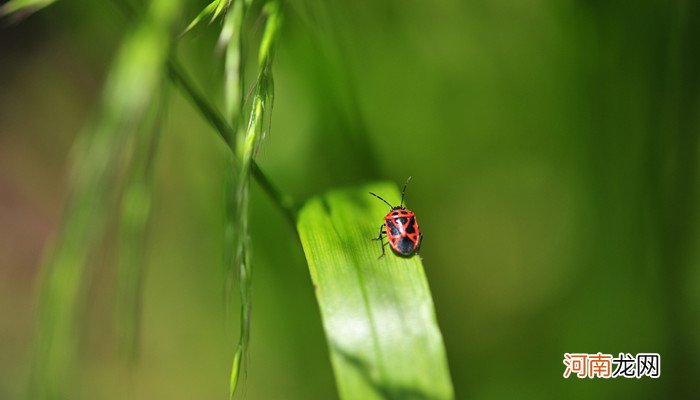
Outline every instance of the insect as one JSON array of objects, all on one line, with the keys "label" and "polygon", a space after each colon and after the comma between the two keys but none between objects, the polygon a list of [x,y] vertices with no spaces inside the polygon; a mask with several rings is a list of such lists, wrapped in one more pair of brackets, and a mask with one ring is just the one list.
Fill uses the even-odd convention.
[{"label": "insect", "polygon": [[385,244],[382,237],[386,235],[392,249],[401,255],[405,256],[409,256],[419,248],[422,238],[422,236],[414,213],[403,206],[404,197],[407,185],[412,177],[408,177],[403,188],[401,198],[401,203],[397,206],[393,206],[381,197],[370,191],[370,194],[376,197],[388,205],[391,209],[388,214],[384,217],[384,223],[380,227],[379,236],[371,240],[380,240],[382,245],[382,254],[379,258],[385,256]]}]

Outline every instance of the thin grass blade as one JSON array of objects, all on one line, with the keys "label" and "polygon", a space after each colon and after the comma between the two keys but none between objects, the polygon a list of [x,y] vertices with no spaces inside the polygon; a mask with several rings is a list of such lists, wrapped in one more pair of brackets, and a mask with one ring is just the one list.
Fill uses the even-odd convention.
[{"label": "thin grass blade", "polygon": [[167,86],[163,86],[158,100],[154,101],[143,127],[134,138],[132,159],[121,201],[118,248],[117,295],[117,325],[120,348],[125,355],[129,364],[133,364],[137,358],[139,350],[138,346],[142,289],[145,243],[151,210],[154,165],[166,107],[167,93]]},{"label": "thin grass blade", "polygon": [[205,20],[209,18],[209,23],[213,22],[217,18],[219,17],[224,10],[228,7],[232,0],[214,0],[209,4],[195,17],[181,34],[181,36],[184,35],[193,29]]},{"label": "thin grass blade", "polygon": [[331,192],[311,200],[300,211],[297,227],[309,267],[324,325],[339,393],[342,399],[453,399],[453,391],[442,337],[436,321],[432,299],[420,257],[416,255],[409,258],[400,257],[388,251],[385,257],[377,259],[381,253],[380,244],[370,238],[377,237],[383,216],[389,211],[387,206],[369,195],[370,190],[398,203],[401,194],[393,184],[377,183],[358,188]]},{"label": "thin grass blade", "polygon": [[21,18],[35,12],[48,6],[55,2],[57,0],[11,0],[0,7],[0,17],[13,14],[17,15]]},{"label": "thin grass blade", "polygon": [[[243,88],[244,66],[242,62],[243,50],[243,22],[247,10],[242,0],[239,0],[234,3],[224,19],[224,24],[220,33],[218,45],[225,48],[224,85],[225,114],[234,128],[238,128],[239,122],[239,118],[242,112],[243,100]],[[233,143],[234,137],[229,137],[226,142]]]}]

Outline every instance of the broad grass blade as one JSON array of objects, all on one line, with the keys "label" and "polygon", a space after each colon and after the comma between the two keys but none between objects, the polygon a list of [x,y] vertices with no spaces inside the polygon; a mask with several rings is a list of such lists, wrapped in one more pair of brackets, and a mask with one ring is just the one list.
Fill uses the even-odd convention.
[{"label": "broad grass blade", "polygon": [[346,399],[453,399],[453,391],[442,337],[436,321],[433,303],[420,256],[405,258],[397,256],[388,249],[386,256],[378,259],[381,252],[379,243],[370,239],[377,236],[384,216],[389,210],[386,205],[369,195],[369,191],[382,194],[383,198],[399,201],[400,194],[394,184],[378,183],[354,189],[334,191],[311,200],[299,211],[298,230],[309,267],[322,317],[340,397]]}]

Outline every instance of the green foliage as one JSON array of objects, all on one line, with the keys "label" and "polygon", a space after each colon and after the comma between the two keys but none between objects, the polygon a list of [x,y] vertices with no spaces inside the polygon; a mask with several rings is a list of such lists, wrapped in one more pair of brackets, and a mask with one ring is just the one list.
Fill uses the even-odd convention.
[{"label": "green foliage", "polygon": [[8,15],[13,14],[28,14],[39,10],[50,5],[57,0],[10,0],[5,4],[0,7],[0,16]]},{"label": "green foliage", "polygon": [[[451,389],[440,338],[444,335],[456,397],[495,398],[583,397],[588,398],[692,398],[699,392],[700,344],[696,334],[700,312],[699,171],[699,79],[700,2],[555,2],[342,2],[221,0],[181,3],[183,19],[161,24],[161,12],[146,5],[174,8],[173,2],[121,0],[113,2],[66,1],[23,24],[0,27],[0,313],[0,399],[15,399],[25,387],[31,356],[26,343],[36,327],[31,399],[57,397],[78,399],[225,398],[228,392],[253,398],[336,398],[329,353],[342,397],[450,397]],[[409,174],[420,177],[409,191],[427,239],[421,252],[434,297],[429,297],[419,257],[404,259],[389,253],[380,261],[376,232],[386,207],[365,192],[398,197],[393,184],[336,192],[334,188]],[[663,356],[661,380],[561,380],[563,351],[658,352]],[[53,204],[60,198],[66,145],[90,108],[97,111],[75,146],[70,200],[41,277],[39,319],[32,325],[29,287],[36,260],[16,254],[34,254],[54,218]],[[24,17],[52,0],[11,0],[0,7],[4,23]],[[332,191],[310,201],[297,221],[295,202],[272,185],[273,179],[301,198]],[[322,313],[317,312],[302,250],[307,251]],[[128,370],[114,342],[116,333],[131,362]],[[417,326],[435,347],[419,341],[411,332]],[[96,82],[109,75],[101,102]],[[274,130],[265,143],[274,99]],[[442,334],[434,326],[433,299]],[[295,240],[297,222],[304,249]],[[326,347],[321,324],[326,327],[330,346]],[[279,57],[269,57],[279,41]],[[168,78],[178,92],[166,90]]]},{"label": "green foliage", "polygon": [[[179,8],[179,2],[167,0],[154,0],[146,12],[147,18],[140,20],[120,48],[106,84],[100,110],[94,123],[85,132],[81,142],[76,146],[76,160],[72,170],[72,191],[53,250],[45,262],[36,344],[36,354],[31,387],[33,399],[57,399],[65,397],[74,360],[79,333],[76,328],[84,297],[83,290],[89,271],[90,256],[103,237],[108,217],[119,201],[120,171],[123,164],[135,163],[136,176],[144,176],[140,171],[148,154],[140,151],[132,158],[136,148],[149,149],[139,141],[150,142],[148,134],[158,131],[143,124],[154,103],[154,94],[160,90],[170,43],[169,31]],[[142,186],[138,181],[132,181],[123,205],[125,230],[139,237],[147,217]],[[125,255],[124,263],[135,261],[133,256]],[[139,197],[137,206],[133,204],[134,197]]]},{"label": "green foliage", "polygon": [[[232,126],[237,127],[239,122],[239,118],[242,113],[244,89],[243,91],[244,65],[242,60],[244,28],[243,24],[245,15],[247,8],[242,0],[234,3],[232,8],[226,15],[222,29],[219,36],[218,45],[225,48],[224,85],[225,115],[230,119]],[[227,138],[231,141],[235,138]]]},{"label": "green foliage", "polygon": [[144,259],[146,235],[152,207],[154,166],[166,107],[168,91],[163,87],[160,95],[153,98],[154,105],[149,108],[149,113],[138,133],[132,138],[134,142],[132,146],[133,152],[131,163],[126,179],[120,212],[118,252],[117,297],[117,327],[121,348],[132,364],[138,356],[138,337],[140,322]]},{"label": "green foliage", "polygon": [[321,312],[339,392],[342,399],[449,399],[453,397],[452,389],[442,337],[436,322],[433,303],[419,254],[406,258],[397,256],[390,251],[384,257],[376,258],[381,254],[378,242],[369,240],[377,235],[379,226],[388,210],[385,204],[370,196],[369,191],[380,193],[388,199],[400,199],[400,194],[393,184],[373,184],[354,189],[334,191],[309,201],[299,213],[298,230],[310,270]]},{"label": "green foliage", "polygon": [[[77,328],[86,302],[84,290],[90,275],[91,255],[97,250],[106,233],[112,212],[118,209],[117,280],[117,329],[122,349],[133,362],[138,354],[138,335],[146,235],[152,209],[154,166],[168,93],[162,77],[167,76],[190,99],[200,115],[216,129],[228,146],[226,170],[222,175],[226,188],[225,255],[222,262],[230,278],[236,271],[240,295],[240,331],[230,374],[230,398],[234,396],[246,372],[251,322],[252,261],[249,228],[250,179],[251,175],[293,224],[298,222],[293,200],[276,189],[254,160],[270,125],[274,97],[273,60],[283,21],[280,1],[267,0],[258,9],[248,0],[215,0],[203,9],[185,29],[184,34],[207,19],[224,18],[217,44],[225,51],[223,80],[224,114],[220,113],[205,94],[198,92],[186,71],[176,60],[173,32],[181,2],[152,0],[144,11],[132,7],[131,2],[117,2],[126,16],[134,18],[134,26],[122,43],[111,68],[97,116],[76,147],[71,196],[56,243],[45,263],[31,398],[56,400],[68,396],[80,333]],[[405,398],[450,399],[453,395],[441,334],[436,323],[431,296],[419,256],[400,258],[390,255],[379,261],[369,239],[379,219],[372,218],[383,205],[356,199],[357,192],[334,192],[308,203],[298,221],[299,234],[308,259],[330,345],[339,390],[343,398]],[[244,68],[245,20],[251,10],[265,17],[260,39],[250,103],[246,105]],[[6,4],[0,12],[6,14],[44,7],[53,1],[16,1]],[[372,185],[371,189],[385,193],[396,192],[390,185]],[[245,124],[241,117],[248,111],[249,116]],[[234,283],[229,279],[227,289]]]},{"label": "green foliage", "polygon": [[[234,139],[229,143],[234,153],[236,175],[231,190],[229,202],[234,202],[228,215],[229,225],[232,232],[231,250],[233,251],[232,268],[238,272],[241,306],[239,342],[233,359],[230,381],[230,397],[232,398],[238,386],[241,373],[246,371],[244,364],[247,358],[251,319],[252,295],[252,272],[248,223],[249,205],[249,184],[255,155],[264,137],[267,122],[271,117],[274,99],[274,88],[271,67],[274,55],[274,45],[277,40],[281,25],[280,7],[275,0],[265,3],[264,12],[267,18],[258,56],[259,62],[258,76],[255,84],[249,120],[247,126],[240,126]],[[240,112],[239,108],[243,103],[241,85],[243,78],[241,58],[241,40],[245,11],[242,0],[238,0],[226,19],[222,34],[228,29],[239,32],[228,37],[225,75],[225,97],[229,115],[235,130]]]},{"label": "green foliage", "polygon": [[217,18],[230,6],[231,0],[213,0],[210,4],[205,7],[191,22],[187,27],[183,33],[184,34],[188,32],[200,24],[203,20],[209,19],[209,23],[213,22]]}]

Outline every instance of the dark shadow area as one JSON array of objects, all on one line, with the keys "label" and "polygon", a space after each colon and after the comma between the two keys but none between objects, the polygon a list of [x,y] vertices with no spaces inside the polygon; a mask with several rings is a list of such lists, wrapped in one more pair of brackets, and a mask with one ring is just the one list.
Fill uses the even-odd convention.
[{"label": "dark shadow area", "polygon": [[335,344],[331,344],[332,351],[341,357],[343,361],[356,370],[367,384],[371,387],[381,396],[386,399],[395,400],[429,400],[437,398],[428,395],[417,389],[405,386],[388,385],[378,382],[372,378],[369,365],[361,359],[345,351]]}]

